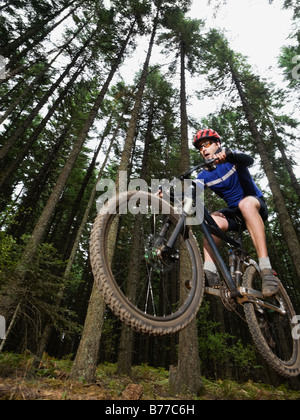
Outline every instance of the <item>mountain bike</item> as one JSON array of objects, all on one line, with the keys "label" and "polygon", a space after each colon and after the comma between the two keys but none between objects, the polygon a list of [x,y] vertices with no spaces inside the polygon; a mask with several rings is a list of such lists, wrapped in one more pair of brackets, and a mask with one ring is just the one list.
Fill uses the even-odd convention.
[{"label": "mountain bike", "polygon": [[[203,299],[204,293],[220,298],[227,309],[236,312],[240,307],[257,348],[265,360],[280,374],[285,377],[293,377],[300,374],[300,340],[293,332],[297,326],[297,316],[287,292],[282,283],[277,294],[266,299],[262,293],[262,280],[260,267],[244,248],[243,242],[244,230],[241,224],[238,238],[222,232],[203,204],[193,217],[198,217],[200,227],[211,248],[223,279],[220,287],[216,289],[206,286],[201,253],[193,232],[193,223],[186,223],[194,207],[197,194],[197,181],[191,181],[190,185],[180,198],[171,203],[156,193],[145,191],[127,191],[116,195],[107,201],[98,214],[94,223],[90,240],[90,257],[93,275],[105,302],[114,314],[123,322],[136,331],[141,333],[160,336],[173,334],[188,326],[197,314]],[[226,264],[214,242],[212,235],[219,237],[228,246],[229,262]],[[181,181],[188,180],[195,171],[200,171],[212,161],[193,168],[180,177]]]}]

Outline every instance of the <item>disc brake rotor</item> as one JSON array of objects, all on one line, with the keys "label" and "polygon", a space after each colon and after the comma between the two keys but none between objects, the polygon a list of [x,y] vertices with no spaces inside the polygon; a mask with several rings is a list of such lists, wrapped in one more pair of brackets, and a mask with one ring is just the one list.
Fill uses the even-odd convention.
[{"label": "disc brake rotor", "polygon": [[146,262],[150,265],[155,272],[160,273],[165,273],[172,270],[175,263],[176,259],[167,253],[162,252],[164,245],[158,248],[153,245],[155,241],[155,237],[151,234],[146,244],[145,249],[145,253],[144,257]]}]

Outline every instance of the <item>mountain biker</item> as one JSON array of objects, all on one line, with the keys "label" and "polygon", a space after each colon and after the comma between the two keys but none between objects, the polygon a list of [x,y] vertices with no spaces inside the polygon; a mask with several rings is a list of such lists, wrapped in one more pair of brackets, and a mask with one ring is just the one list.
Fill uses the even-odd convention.
[{"label": "mountain biker", "polygon": [[[268,210],[262,193],[255,183],[248,169],[255,161],[252,157],[241,152],[221,148],[221,137],[217,132],[211,129],[205,129],[199,131],[194,138],[194,146],[198,149],[205,160],[217,159],[215,163],[199,174],[197,179],[203,187],[208,187],[225,201],[228,207],[212,214],[213,218],[222,231],[235,231],[239,229],[238,220],[242,221],[249,232],[259,258],[259,263],[263,279],[263,285],[262,292],[265,297],[271,296],[277,293],[279,286],[279,282],[272,269],[267,249],[265,230],[264,223],[268,217]],[[206,279],[209,286],[215,288],[219,287],[221,281],[214,260],[212,252],[206,240],[204,240],[204,258],[205,262],[204,267]],[[213,237],[217,246],[220,246],[221,241],[218,237]]]}]

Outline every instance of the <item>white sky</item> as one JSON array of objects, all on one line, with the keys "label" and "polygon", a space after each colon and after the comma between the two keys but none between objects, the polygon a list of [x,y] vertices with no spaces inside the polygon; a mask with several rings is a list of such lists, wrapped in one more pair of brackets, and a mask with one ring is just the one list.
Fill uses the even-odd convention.
[{"label": "white sky", "polygon": [[[289,43],[288,38],[291,33],[292,11],[290,10],[282,9],[283,0],[274,0],[274,4],[270,5],[268,0],[227,0],[227,5],[222,4],[215,19],[213,16],[213,8],[207,5],[207,0],[194,0],[190,16],[194,18],[204,18],[207,22],[207,26],[215,27],[226,30],[228,39],[230,40],[231,46],[234,50],[248,56],[251,65],[255,65],[263,72],[267,75],[267,70],[269,66],[276,66],[281,47]],[[219,0],[214,0],[218,3],[223,3]]]},{"label": "white sky", "polygon": [[[278,59],[282,47],[293,42],[289,37],[292,32],[292,20],[293,10],[282,9],[283,0],[275,0],[271,6],[268,0],[227,0],[227,4],[223,5],[223,0],[213,0],[213,3],[222,3],[216,15],[213,7],[207,5],[207,0],[194,0],[191,11],[189,15],[193,18],[205,19],[207,28],[213,27],[224,30],[231,47],[235,52],[241,53],[247,57],[247,61],[252,67],[254,72],[258,74],[263,78],[280,86],[283,84],[282,70],[278,66]],[[201,104],[194,101],[190,111],[195,118],[200,111],[200,117],[205,116],[208,112],[213,112],[217,109],[218,105],[211,100],[207,99]]]}]

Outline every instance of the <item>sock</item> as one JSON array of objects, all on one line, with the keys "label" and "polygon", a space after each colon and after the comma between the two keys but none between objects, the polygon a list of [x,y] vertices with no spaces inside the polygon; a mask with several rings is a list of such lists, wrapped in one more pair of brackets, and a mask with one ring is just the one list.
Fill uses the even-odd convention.
[{"label": "sock", "polygon": [[265,269],[269,268],[267,269],[272,269],[272,268],[269,257],[264,257],[266,258],[259,258],[259,265],[261,270]]},{"label": "sock", "polygon": [[204,263],[204,270],[211,271],[209,272],[217,273],[217,268],[213,261],[208,261]]}]

